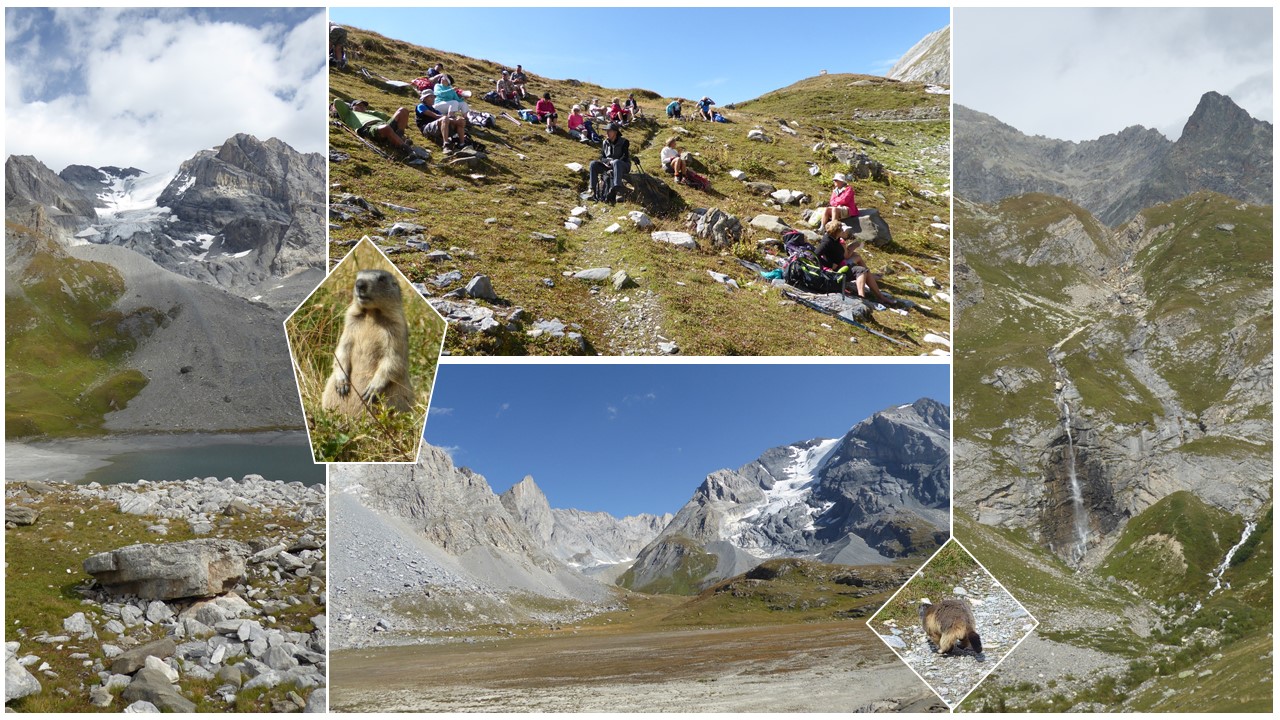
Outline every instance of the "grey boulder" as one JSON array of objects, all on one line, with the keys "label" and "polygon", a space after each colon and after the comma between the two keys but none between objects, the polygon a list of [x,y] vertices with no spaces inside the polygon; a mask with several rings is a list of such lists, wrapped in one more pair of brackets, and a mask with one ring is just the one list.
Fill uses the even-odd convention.
[{"label": "grey boulder", "polygon": [[175,543],[134,545],[92,556],[84,561],[84,569],[108,590],[118,595],[135,595],[141,598],[162,600],[191,597],[208,597],[228,591],[243,579],[245,574],[245,559],[250,549],[242,543],[226,540],[200,539]]}]

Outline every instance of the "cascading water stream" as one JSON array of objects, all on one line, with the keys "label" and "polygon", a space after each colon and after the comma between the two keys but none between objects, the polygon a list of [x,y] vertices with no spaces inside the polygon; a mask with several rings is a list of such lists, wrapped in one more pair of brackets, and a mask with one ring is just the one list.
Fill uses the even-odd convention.
[{"label": "cascading water stream", "polygon": [[1256,522],[1250,520],[1246,525],[1240,539],[1233,547],[1229,549],[1220,565],[1216,567],[1214,571],[1210,576],[1214,579],[1215,585],[1210,591],[1209,596],[1213,595],[1223,587],[1222,576],[1224,574],[1236,552],[1241,548],[1256,528]]},{"label": "cascading water stream", "polygon": [[1068,442],[1067,449],[1067,464],[1068,474],[1071,486],[1073,513],[1073,522],[1075,541],[1071,551],[1072,562],[1077,563],[1083,558],[1088,546],[1088,518],[1076,469],[1076,459],[1071,424],[1071,409],[1069,403],[1063,398],[1062,405],[1064,416],[1064,428]]}]

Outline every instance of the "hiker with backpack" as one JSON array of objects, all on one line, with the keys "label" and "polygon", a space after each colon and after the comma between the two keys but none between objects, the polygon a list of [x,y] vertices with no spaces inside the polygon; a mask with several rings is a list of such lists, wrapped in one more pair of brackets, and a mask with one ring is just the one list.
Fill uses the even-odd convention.
[{"label": "hiker with backpack", "polygon": [[515,71],[512,72],[510,76],[511,83],[522,99],[527,97],[526,87],[527,77],[523,70],[522,65],[518,64]]},{"label": "hiker with backpack", "polygon": [[682,119],[681,115],[682,109],[681,101],[677,98],[666,106],[666,113],[668,118],[678,120]]},{"label": "hiker with backpack", "polygon": [[630,171],[630,155],[629,141],[621,135],[620,127],[615,123],[609,123],[605,128],[605,139],[601,146],[601,157],[589,164],[589,187],[595,188],[600,174],[612,169],[612,184],[606,198],[595,198],[611,203],[616,201],[617,192],[625,175]]},{"label": "hiker with backpack", "polygon": [[685,180],[686,164],[679,151],[676,147],[678,140],[678,136],[671,136],[666,142],[661,152],[661,162],[664,170],[673,174],[676,180],[677,184],[684,184]]},{"label": "hiker with backpack", "polygon": [[854,189],[848,182],[848,178],[843,173],[836,173],[832,179],[834,185],[828,206],[821,209],[817,218],[819,227],[825,227],[831,220],[842,220],[849,217],[857,217],[859,211],[856,204]]},{"label": "hiker with backpack", "polygon": [[546,131],[549,135],[555,132],[555,121],[558,117],[555,107],[551,100],[551,96],[550,92],[544,92],[543,97],[536,102],[534,110],[539,122],[545,121],[546,125]]},{"label": "hiker with backpack", "polygon": [[707,96],[703,96],[698,103],[699,114],[701,119],[705,121],[713,121],[713,115],[712,108],[715,102]]},{"label": "hiker with backpack", "polygon": [[869,290],[873,300],[885,306],[896,305],[895,301],[888,298],[881,294],[875,279],[866,266],[864,261],[857,251],[861,246],[861,242],[852,238],[848,227],[838,220],[832,220],[823,226],[824,235],[817,248],[816,254],[822,265],[824,270],[833,271],[844,276],[845,291],[848,292],[851,283],[858,297],[865,299]]},{"label": "hiker with backpack", "polygon": [[567,121],[569,135],[583,143],[597,143],[602,140],[593,128],[591,120],[583,117],[581,105],[574,104]]}]

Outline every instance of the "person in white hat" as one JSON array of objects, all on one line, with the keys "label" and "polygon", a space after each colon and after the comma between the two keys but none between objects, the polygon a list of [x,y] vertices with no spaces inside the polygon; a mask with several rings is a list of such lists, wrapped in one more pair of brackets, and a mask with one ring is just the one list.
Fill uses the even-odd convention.
[{"label": "person in white hat", "polygon": [[856,217],[858,213],[853,186],[848,183],[848,179],[844,174],[836,173],[832,179],[834,186],[828,206],[822,209],[818,219],[817,227],[825,227],[827,223],[833,220],[842,220],[849,217]]}]

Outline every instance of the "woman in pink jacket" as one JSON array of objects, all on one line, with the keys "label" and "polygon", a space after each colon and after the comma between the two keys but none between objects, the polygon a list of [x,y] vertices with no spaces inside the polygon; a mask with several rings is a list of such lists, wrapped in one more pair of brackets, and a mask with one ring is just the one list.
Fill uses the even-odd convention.
[{"label": "woman in pink jacket", "polygon": [[842,220],[849,217],[856,217],[859,213],[856,203],[854,190],[852,186],[848,184],[847,176],[837,172],[833,177],[834,186],[828,206],[822,209],[818,226],[825,227],[827,223],[833,220]]}]

